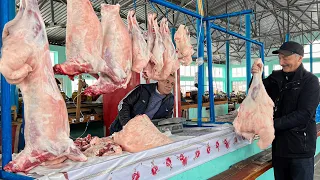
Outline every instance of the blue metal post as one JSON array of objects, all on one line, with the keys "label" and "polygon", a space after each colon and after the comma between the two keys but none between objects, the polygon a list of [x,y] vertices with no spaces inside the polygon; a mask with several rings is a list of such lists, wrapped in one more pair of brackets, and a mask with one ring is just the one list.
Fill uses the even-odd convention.
[{"label": "blue metal post", "polygon": [[230,34],[231,35],[239,38],[250,42],[256,44],[260,46],[262,46],[262,43],[255,40],[253,40],[249,38],[246,37],[234,32],[226,30],[226,29],[221,27],[221,26],[216,25],[212,23],[211,24],[211,28],[216,29],[227,34]]},{"label": "blue metal post", "polygon": [[[247,92],[249,88],[250,79],[251,81],[251,43],[248,41],[246,41],[246,72],[247,88]],[[250,39],[251,33],[251,27],[250,18],[250,14],[246,14],[245,17],[245,28],[246,38]]]},{"label": "blue metal post", "polygon": [[285,37],[285,40],[286,42],[290,40],[290,34],[288,32]]},{"label": "blue metal post", "polygon": [[201,17],[201,15],[192,11],[189,10],[181,7],[172,3],[168,2],[164,0],[150,0],[148,1],[153,2],[166,7],[176,10],[188,15],[195,17],[200,19]]},{"label": "blue metal post", "polygon": [[[198,126],[201,127],[202,125],[202,99],[204,92],[204,64],[198,66],[198,96],[197,101],[198,107],[197,118]],[[204,42],[203,44],[204,38],[204,30],[202,22],[203,22],[202,19],[197,19],[197,38],[199,39],[198,50],[198,57],[199,59],[203,59],[204,57]],[[199,1],[197,1],[197,12],[199,12],[199,14],[203,15],[203,4],[199,4],[198,5]],[[200,7],[201,9],[198,8]]]},{"label": "blue metal post", "polygon": [[223,14],[215,16],[206,17],[203,19],[204,21],[213,20],[217,19],[228,18],[232,17],[237,16],[248,14],[250,14],[254,11],[250,10],[242,10],[244,11],[240,11],[227,14]]},{"label": "blue metal post", "polygon": [[171,28],[171,33],[172,41],[174,45],[175,47],[176,45],[174,39],[174,37],[176,30],[175,28]]},{"label": "blue metal post", "polygon": [[227,94],[230,99],[230,43],[228,39],[226,42],[226,78],[227,90]]},{"label": "blue metal post", "polygon": [[[264,44],[262,42],[262,45],[260,47],[260,57],[262,61],[263,64],[265,65],[264,61],[265,62],[264,48]],[[265,73],[263,70],[262,77],[263,79],[265,77]]]},{"label": "blue metal post", "polygon": [[208,21],[206,21],[206,30],[207,48],[207,54],[208,62],[207,60],[208,66],[209,86],[209,90],[210,108],[210,122],[215,122],[215,117],[214,100],[214,96],[213,79],[213,74],[212,69],[213,71],[212,54],[212,49],[211,34],[210,30],[211,30],[210,26],[210,22]]},{"label": "blue metal post", "polygon": [[310,47],[310,72],[313,72],[313,51],[312,46],[313,46],[311,42]]},{"label": "blue metal post", "polygon": [[[1,76],[1,117],[2,139],[2,167],[3,167],[12,160],[12,137],[11,116],[11,111],[10,86],[2,75]],[[0,32],[3,32],[3,29],[6,23],[10,20],[9,17],[9,12],[10,7],[9,6],[10,0],[3,0],[0,4],[1,13],[0,16],[1,20],[0,21]],[[0,47],[2,47],[2,38],[0,38]]]}]

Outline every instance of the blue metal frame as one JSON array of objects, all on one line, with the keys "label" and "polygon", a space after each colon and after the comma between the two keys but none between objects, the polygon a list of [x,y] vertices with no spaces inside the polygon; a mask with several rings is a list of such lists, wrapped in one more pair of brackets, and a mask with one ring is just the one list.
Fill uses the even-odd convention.
[{"label": "blue metal frame", "polygon": [[[263,43],[260,47],[260,56],[263,64],[265,65],[265,64],[264,61],[265,63],[264,49],[264,45]],[[263,69],[262,78],[266,77],[265,76],[265,73]]]},{"label": "blue metal frame", "polygon": [[168,2],[164,0],[150,0],[148,1],[153,2],[169,8],[179,11],[186,14],[197,18],[200,19],[202,16],[199,14],[189,10],[176,5],[172,3]]},{"label": "blue metal frame", "polygon": [[250,14],[254,11],[251,10],[242,10],[244,11],[240,11],[227,14],[223,14],[215,16],[206,17],[203,19],[204,21],[213,20],[225,18],[229,18],[231,17],[243,15]]},{"label": "blue metal frame", "polygon": [[229,99],[230,97],[230,43],[228,39],[226,42],[226,75],[227,91],[227,95]]},{"label": "blue metal frame", "polygon": [[[204,64],[200,65],[198,65],[198,86],[197,103],[198,107],[197,112],[197,118],[198,126],[202,126],[202,99],[204,92]],[[199,20],[199,17],[197,20],[197,36],[199,40],[198,49],[198,60],[201,59],[203,60],[204,58],[204,28],[202,19],[202,15]],[[196,5],[197,12],[203,11],[198,9],[198,0],[197,2],[197,7]],[[200,7],[203,7],[203,3],[202,6]]]},{"label": "blue metal frame", "polygon": [[[210,32],[210,27],[226,33],[247,41],[248,42],[253,43],[258,45],[261,47],[260,54],[261,58],[264,64],[264,44],[260,42],[251,39],[248,35],[250,32],[250,14],[254,11],[250,10],[246,10],[238,12],[234,12],[229,14],[224,14],[216,16],[204,17],[198,13],[194,12],[171,3],[164,0],[148,0],[161,5],[181,12],[186,14],[197,18],[197,37],[199,41],[198,50],[198,57],[203,59],[204,49],[203,41],[204,39],[204,28],[200,26],[201,22],[207,22],[207,43],[211,43],[211,38],[208,32]],[[243,36],[239,34],[225,29],[221,27],[209,22],[209,20],[221,19],[222,18],[227,18],[235,16],[239,16],[240,15],[246,15],[246,26],[247,30],[246,31],[247,37]],[[198,113],[197,120],[198,126],[202,126],[202,96],[204,92],[204,65],[200,65],[198,71]],[[214,100],[213,87],[212,80],[213,82],[212,71],[212,51],[211,46],[207,46],[208,50],[208,64],[209,80],[210,102],[210,122],[215,122],[214,113]],[[227,68],[227,77],[229,77],[229,67],[230,65],[228,57]],[[247,54],[251,54],[251,49],[249,48],[250,44],[248,43],[247,47],[248,51]],[[227,88],[230,91],[230,86],[228,81]],[[250,72],[250,66],[246,71]],[[200,37],[199,34],[200,29],[201,30]],[[198,12],[198,5],[197,10]],[[228,95],[231,93],[229,92]]]},{"label": "blue metal frame", "polygon": [[215,122],[215,109],[210,107],[214,107],[214,96],[213,79],[213,74],[212,69],[213,71],[212,60],[212,49],[211,34],[210,29],[211,31],[210,25],[210,21],[206,21],[206,32],[207,44],[207,48],[208,66],[208,70],[209,82],[208,80],[209,86],[209,91],[210,109],[210,122]]},{"label": "blue metal frame", "polygon": [[256,44],[260,46],[260,47],[263,46],[263,43],[259,42],[255,40],[249,39],[251,38],[246,38],[246,37],[242,35],[228,30],[222,27],[215,24],[211,23],[211,28],[218,30],[231,35],[239,38],[250,42]]},{"label": "blue metal frame", "polygon": [[287,33],[285,37],[285,40],[286,42],[290,40],[290,33]]},{"label": "blue metal frame", "polygon": [[[250,41],[246,41],[246,75],[247,89],[247,93],[248,93],[250,81],[251,81],[251,43]],[[246,38],[250,39],[251,37],[251,27],[250,18],[250,14],[246,14],[245,17],[245,32]]]}]

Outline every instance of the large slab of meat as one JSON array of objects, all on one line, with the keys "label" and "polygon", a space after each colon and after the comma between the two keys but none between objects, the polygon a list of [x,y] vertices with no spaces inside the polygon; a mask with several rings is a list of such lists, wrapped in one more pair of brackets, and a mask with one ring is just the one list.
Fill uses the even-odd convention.
[{"label": "large slab of meat", "polygon": [[45,164],[50,165],[59,163],[68,158],[75,161],[86,161],[87,157],[77,148],[69,137],[70,131],[66,106],[58,88],[54,76],[50,56],[49,46],[45,29],[45,25],[39,9],[37,0],[21,0],[19,11],[14,19],[5,25],[3,36],[2,57],[0,63],[0,71],[9,83],[18,85],[22,93],[23,97],[25,112],[25,128],[24,132],[25,144],[24,150],[19,153],[14,160],[7,164],[4,169],[11,172],[26,172],[35,167],[41,164]]},{"label": "large slab of meat", "polygon": [[[102,41],[103,43],[102,27],[98,18],[93,9],[91,4],[89,0],[68,0],[67,7],[67,16],[66,39],[66,56],[67,60],[62,64],[58,64],[54,66],[54,70],[55,74],[59,74],[68,75],[72,79],[76,75],[83,73],[98,73],[100,67],[107,66],[103,64],[102,55]],[[111,72],[111,69],[105,70]]]},{"label": "large slab of meat", "polygon": [[[102,67],[100,72],[100,76],[97,82],[93,85],[87,88],[84,92],[84,94],[89,95],[95,95],[109,93],[114,91],[119,88],[126,88],[128,83],[131,79],[132,57],[132,41],[128,29],[122,20],[120,16],[120,4],[115,5],[103,4],[101,6],[101,23],[103,31],[103,38],[102,55],[104,62],[108,65]],[[107,69],[112,69],[112,71],[108,73],[103,73],[110,70]]]},{"label": "large slab of meat", "polygon": [[117,155],[122,154],[122,150],[120,146],[114,142],[111,138],[107,137],[100,138],[98,137],[93,137],[89,134],[84,138],[77,138],[74,143],[87,157],[104,156]]},{"label": "large slab of meat", "polygon": [[138,73],[142,72],[143,68],[145,68],[147,65],[150,59],[151,55],[151,53],[148,48],[147,43],[136,19],[135,12],[134,10],[130,10],[128,13],[127,19],[128,23],[128,28],[131,34],[132,38],[132,71],[134,71]]},{"label": "large slab of meat", "polygon": [[253,74],[253,80],[248,92],[248,96],[244,99],[241,105],[237,116],[235,119],[233,124],[235,128],[235,132],[242,136],[251,141],[255,135],[259,135],[260,138],[258,142],[258,146],[262,149],[267,148],[272,142],[274,138],[273,115],[273,111],[274,103],[268,95],[263,84],[262,79],[262,75],[263,65],[261,59],[257,59],[254,63],[258,65],[261,71],[258,73]]},{"label": "large slab of meat", "polygon": [[160,33],[162,37],[164,46],[165,48],[163,55],[163,63],[164,65],[162,69],[160,74],[155,74],[155,77],[154,75],[153,79],[158,80],[166,80],[170,74],[176,72],[176,70],[180,68],[180,64],[178,60],[177,55],[174,44],[173,45],[171,34],[168,26],[168,22],[166,18],[163,18],[160,23]]},{"label": "large slab of meat", "polygon": [[160,80],[157,78],[161,75],[162,69],[164,65],[163,58],[163,54],[165,50],[163,39],[161,35],[159,26],[157,22],[156,16],[157,15],[153,13],[149,13],[148,16],[148,25],[147,40],[147,44],[148,48],[151,53],[151,57],[149,62],[143,71],[145,77],[149,79]]},{"label": "large slab of meat", "polygon": [[154,125],[148,117],[148,116],[144,114],[145,115],[139,115],[129,121],[123,128],[124,129],[119,132],[117,132],[113,134],[113,138],[115,143],[121,145],[121,146],[124,151],[133,152],[138,152],[153,148],[167,144],[171,143],[172,141],[165,135],[160,132]]},{"label": "large slab of meat", "polygon": [[180,25],[174,36],[174,40],[176,44],[176,50],[178,54],[178,58],[182,65],[187,66],[191,64],[192,60],[192,56],[194,53],[193,47],[192,47],[190,39],[190,34],[187,27],[183,25]]}]

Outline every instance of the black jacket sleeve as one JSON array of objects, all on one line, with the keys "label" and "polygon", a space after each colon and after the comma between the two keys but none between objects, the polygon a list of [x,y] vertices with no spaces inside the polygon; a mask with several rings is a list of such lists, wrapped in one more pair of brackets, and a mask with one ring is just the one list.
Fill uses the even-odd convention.
[{"label": "black jacket sleeve", "polygon": [[316,109],[319,104],[320,93],[319,82],[317,77],[315,76],[311,76],[313,77],[307,79],[300,93],[297,104],[297,110],[285,116],[283,116],[279,118],[274,119],[274,127],[276,131],[291,129],[308,123],[308,121],[312,119],[314,115]]},{"label": "black jacket sleeve", "polygon": [[118,114],[120,123],[123,127],[131,118],[131,112],[135,103],[136,103],[140,96],[141,89],[141,85],[138,85],[134,90],[129,93],[122,101],[120,101],[118,108]]},{"label": "black jacket sleeve", "polygon": [[169,112],[167,116],[167,118],[172,118],[173,113],[174,109],[174,96],[171,96],[170,99],[169,107],[168,108]]}]

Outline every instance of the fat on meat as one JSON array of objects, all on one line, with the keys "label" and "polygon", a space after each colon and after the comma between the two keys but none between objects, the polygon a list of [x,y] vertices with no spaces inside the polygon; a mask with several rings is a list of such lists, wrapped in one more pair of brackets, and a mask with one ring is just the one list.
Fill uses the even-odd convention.
[{"label": "fat on meat", "polygon": [[139,73],[146,67],[149,61],[151,56],[151,52],[149,51],[147,43],[136,19],[135,12],[134,10],[130,10],[128,13],[127,19],[128,23],[128,28],[131,33],[132,39],[132,71]]},{"label": "fat on meat", "polygon": [[72,81],[74,76],[84,73],[93,73],[96,78],[98,78],[98,74],[100,67],[105,67],[105,73],[112,72],[110,68],[103,62],[102,55],[102,41],[103,43],[102,27],[100,21],[95,13],[89,0],[68,0],[67,7],[67,15],[66,38],[66,62],[54,66],[54,70],[55,74],[68,75]]},{"label": "fat on meat", "polygon": [[261,59],[256,59],[254,63],[257,64],[261,72],[253,74],[253,80],[248,92],[248,96],[245,98],[240,106],[238,114],[233,123],[236,133],[243,136],[251,142],[256,134],[259,136],[258,146],[262,149],[266,149],[272,142],[274,138],[274,133],[275,131],[273,125],[273,110],[274,104],[272,100],[268,95],[263,84],[262,79],[263,64]]},{"label": "fat on meat", "polygon": [[48,164],[53,165],[61,162],[68,158],[74,161],[86,161],[87,157],[77,148],[69,137],[70,130],[67,111],[64,99],[62,97],[55,80],[51,62],[49,46],[44,22],[40,12],[37,0],[20,0],[20,7],[16,17],[5,25],[2,37],[3,42],[0,65],[0,71],[6,79],[8,83],[17,85],[21,90],[23,97],[25,112],[24,111],[25,123],[24,133],[25,143],[25,148],[10,162],[4,168],[5,171],[14,172],[27,172],[37,166]]},{"label": "fat on meat", "polygon": [[[132,73],[131,69],[132,67],[132,40],[129,33],[128,29],[124,23],[120,16],[120,4],[113,5],[105,4],[101,4],[101,21],[103,32],[103,38],[102,55],[104,62],[109,66],[103,66],[100,72],[100,76],[97,82],[87,88],[83,93],[90,96],[114,92],[117,89],[122,88],[126,88],[129,81],[130,81]],[[112,72],[108,73],[102,73],[107,71],[108,68],[112,69]]]},{"label": "fat on meat", "polygon": [[174,40],[176,44],[176,51],[178,55],[178,58],[182,65],[187,66],[191,64],[192,60],[192,56],[194,53],[193,47],[192,47],[190,39],[190,35],[189,31],[187,27],[181,24],[175,34],[174,39]]},{"label": "fat on meat", "polygon": [[147,115],[143,114],[144,115],[139,115],[129,121],[123,128],[124,129],[119,132],[117,132],[112,135],[115,143],[120,145],[124,151],[131,152],[138,152],[153,148],[167,144],[172,143],[172,140],[171,140],[165,135],[160,132],[154,125],[148,117]]}]

